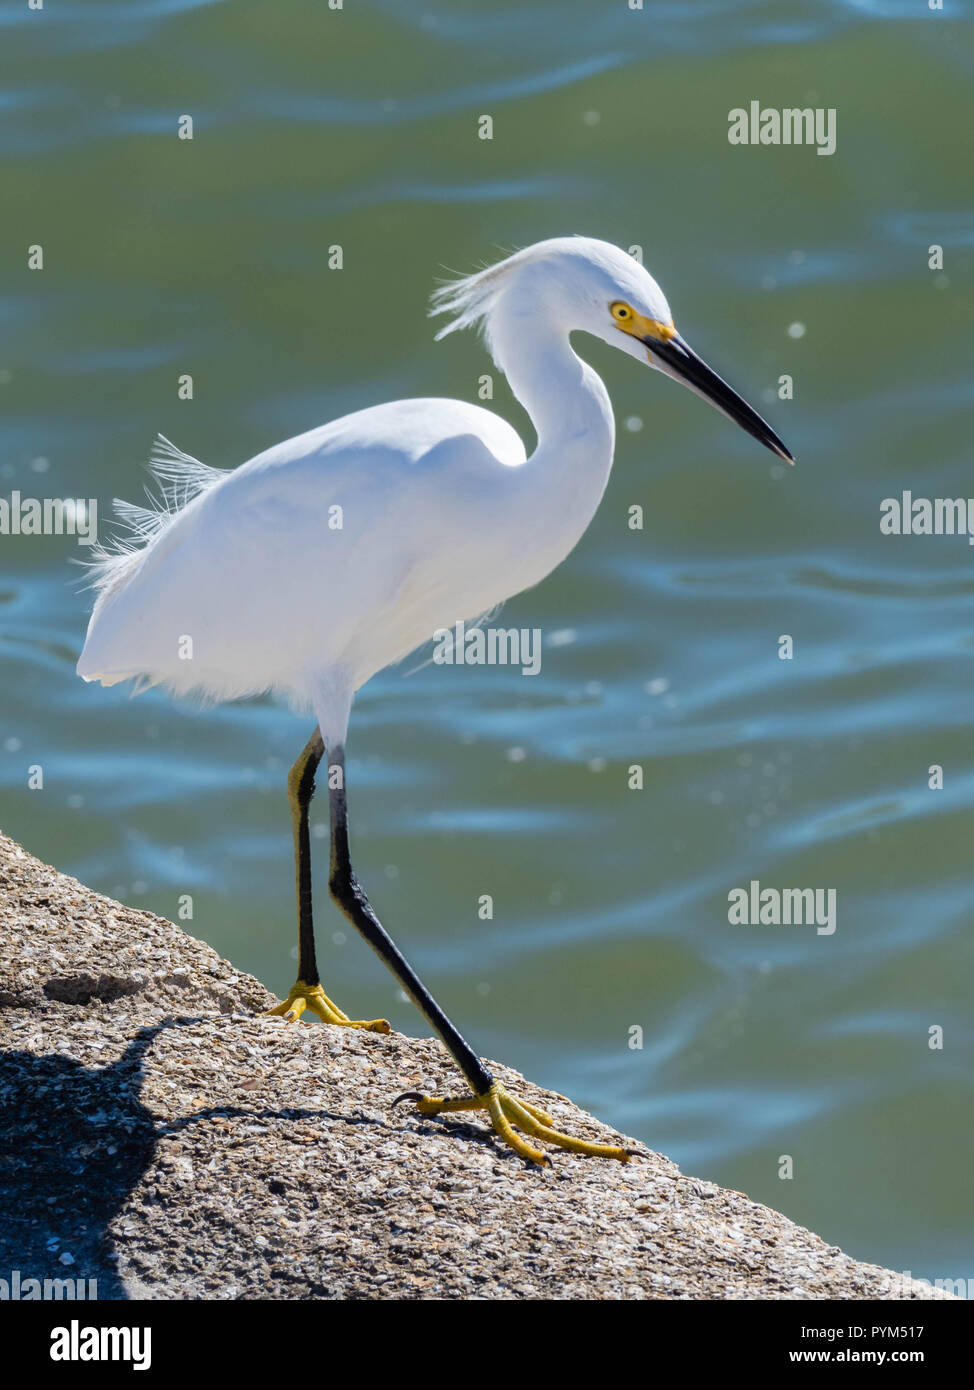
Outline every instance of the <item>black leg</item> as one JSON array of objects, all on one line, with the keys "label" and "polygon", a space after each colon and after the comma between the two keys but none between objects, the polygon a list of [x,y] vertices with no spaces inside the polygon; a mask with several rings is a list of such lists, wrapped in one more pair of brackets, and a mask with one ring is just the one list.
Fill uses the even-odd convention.
[{"label": "black leg", "polygon": [[318,985],[320,981],[316,960],[312,905],[312,879],[308,809],[315,791],[315,774],[325,751],[320,732],[317,728],[290,770],[287,781],[288,796],[293,830],[298,921],[298,980],[310,985]]},{"label": "black leg", "polygon": [[340,776],[334,779],[339,785],[330,788],[331,836],[331,868],[329,886],[334,900],[362,936],[388,966],[444,1043],[477,1096],[483,1096],[494,1083],[492,1075],[440,1007],[398,949],[379,921],[353,872],[349,852],[343,747],[329,750],[329,774],[334,767],[340,769]]}]

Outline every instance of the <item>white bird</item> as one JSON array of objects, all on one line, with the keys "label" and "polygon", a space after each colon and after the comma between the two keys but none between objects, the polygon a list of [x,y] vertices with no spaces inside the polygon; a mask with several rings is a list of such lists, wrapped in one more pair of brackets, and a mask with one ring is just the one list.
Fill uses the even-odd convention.
[{"label": "white bird", "polygon": [[351,867],[348,842],[344,753],[352,697],[370,678],[443,630],[473,619],[544,578],[566,558],[587,528],[604,493],[614,455],[614,418],[602,379],[572,350],[571,332],[585,331],[690,387],[786,461],[793,458],[772,429],[692,351],[676,330],[663,291],[637,260],[603,241],[571,236],[543,241],[435,292],[431,313],[453,315],[437,337],[471,326],[482,327],[489,350],[534,424],[538,443],[529,457],[516,431],[499,416],[469,403],[436,398],[396,401],[360,411],[269,448],[235,470],[212,470],[160,440],[153,463],[164,501],[148,509],[115,504],[129,536],[96,559],[93,581],[98,593],[77,672],[106,686],[128,680],[223,701],[273,691],[314,714],[318,726],[287,776],[295,853],[299,932],[298,978],[286,1001],[271,1011],[296,1020],[308,1007],[329,1024],[387,1032],[386,1020],[352,1021],[323,993],[317,969],[312,918],[308,811],[319,763],[327,757],[331,821],[330,893],[344,913],[390,968],[445,1043],[472,1091],[454,1100],[408,1094],[424,1115],[484,1108],[501,1137],[526,1159],[546,1163],[546,1155],[523,1135],[581,1153],[627,1160],[627,1149],[582,1141],[556,1131],[550,1118],[503,1089],[447,1017],[381,926]]}]

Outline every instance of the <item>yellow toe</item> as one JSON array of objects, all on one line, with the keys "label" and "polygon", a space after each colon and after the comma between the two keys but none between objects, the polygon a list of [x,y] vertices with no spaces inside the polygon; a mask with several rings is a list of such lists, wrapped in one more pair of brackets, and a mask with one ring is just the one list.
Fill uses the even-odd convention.
[{"label": "yellow toe", "polygon": [[565,1134],[555,1129],[553,1119],[547,1113],[512,1096],[496,1081],[485,1094],[451,1098],[422,1097],[411,1093],[406,1098],[415,1100],[418,1112],[427,1115],[447,1114],[477,1110],[487,1110],[494,1129],[509,1147],[526,1159],[537,1164],[546,1165],[550,1160],[543,1150],[528,1142],[524,1135],[584,1156],[613,1159],[625,1163],[631,1158],[631,1151],[621,1147],[594,1143]]},{"label": "yellow toe", "polygon": [[348,1027],[386,1034],[391,1031],[388,1021],[381,1019],[368,1021],[352,1020],[327,997],[320,984],[311,985],[299,980],[292,988],[286,1000],[267,1011],[268,1015],[281,1016],[288,1023],[298,1022],[308,1008],[326,1024]]}]

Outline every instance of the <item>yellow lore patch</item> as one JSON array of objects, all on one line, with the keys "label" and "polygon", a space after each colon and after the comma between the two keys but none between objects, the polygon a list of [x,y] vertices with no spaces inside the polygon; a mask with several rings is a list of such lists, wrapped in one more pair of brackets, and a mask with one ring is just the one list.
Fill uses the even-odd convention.
[{"label": "yellow lore patch", "polygon": [[676,336],[677,331],[673,322],[666,323],[648,318],[640,314],[624,302],[619,301],[610,305],[610,312],[617,327],[628,334],[641,340],[648,337],[667,342]]}]

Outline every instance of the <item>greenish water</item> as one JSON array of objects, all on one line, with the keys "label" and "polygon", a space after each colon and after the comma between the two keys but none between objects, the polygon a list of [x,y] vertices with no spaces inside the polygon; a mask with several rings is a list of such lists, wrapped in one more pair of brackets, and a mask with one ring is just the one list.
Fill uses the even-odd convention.
[{"label": "greenish water", "polygon": [[[423,312],[434,279],[544,237],[578,231],[642,249],[686,337],[768,416],[800,460],[788,471],[704,404],[594,341],[577,344],[606,379],[620,424],[616,466],[602,509],[574,555],[543,586],[508,603],[501,622],[544,631],[544,669],[530,680],[504,667],[388,670],[360,694],[349,750],[358,870],[388,926],[476,1046],[574,1098],[702,1176],[748,1191],[857,1255],[928,1277],[972,1278],[972,1074],[974,553],[963,537],[881,536],[880,503],[885,496],[968,497],[970,486],[971,31],[969,6],[841,0],[773,4],[477,3],[219,3],[75,3],[0,13],[6,74],[0,144],[3,203],[0,496],[72,496],[139,499],[155,431],[214,465],[234,466],[270,443],[372,402],[418,394],[474,398],[488,359],[473,338],[435,345]],[[208,710],[83,686],[73,672],[87,617],[68,537],[0,537],[0,808],[4,828],[42,857],[122,900],[174,917],[182,893],[194,897],[193,930],[280,993],[293,981],[292,869],[282,778],[309,729],[269,700]],[[325,899],[326,839],[317,838],[324,983],[347,1009],[417,1032],[420,1019]],[[728,111],[750,103],[836,108],[837,149],[729,146]],[[727,892],[750,883],[837,890],[837,929],[730,925]],[[493,405],[524,431],[525,418],[499,380]],[[44,270],[26,270],[27,246],[44,245]],[[175,138],[179,115],[194,116],[194,140]],[[194,400],[176,399],[180,374],[193,374]],[[780,374],[794,377],[794,400],[776,399]],[[943,272],[927,268],[930,244],[944,246]],[[794,660],[778,660],[779,635],[794,637]],[[494,920],[477,918],[482,893],[494,895]],[[481,115],[493,115],[494,140],[476,138]],[[27,790],[33,764],[44,766],[44,790]],[[645,789],[628,789],[631,765],[644,766]],[[627,528],[631,505],[644,507],[644,530]],[[944,790],[928,788],[930,765],[943,765]],[[333,244],[344,247],[344,270],[327,269]]]}]

